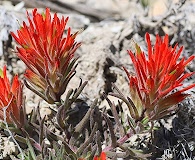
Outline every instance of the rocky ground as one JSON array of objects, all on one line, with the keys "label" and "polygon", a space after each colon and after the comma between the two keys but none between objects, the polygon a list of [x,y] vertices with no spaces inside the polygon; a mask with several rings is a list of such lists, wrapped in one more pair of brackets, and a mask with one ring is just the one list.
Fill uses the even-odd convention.
[{"label": "rocky ground", "polygon": [[[64,0],[50,1],[44,2],[40,0],[31,0],[32,4],[26,1],[14,0],[0,2],[0,66],[7,64],[10,73],[10,76],[14,74],[18,74],[22,77],[25,67],[23,63],[13,54],[13,49],[16,44],[9,37],[9,31],[13,31],[17,30],[22,21],[26,21],[25,11],[30,10],[34,7],[33,2],[40,10],[50,6],[52,12],[56,11],[61,15],[71,17],[68,25],[72,27],[74,31],[81,30],[77,40],[83,43],[76,53],[80,56],[78,63],[77,71],[76,75],[71,82],[69,88],[76,88],[79,84],[81,79],[89,82],[82,93],[82,97],[86,102],[91,103],[95,98],[99,98],[99,108],[105,107],[109,108],[102,95],[103,92],[108,93],[112,91],[111,83],[115,83],[124,94],[128,95],[128,84],[126,76],[122,68],[124,66],[132,71],[132,63],[126,50],[134,50],[134,42],[138,43],[146,51],[144,37],[145,33],[149,32],[154,40],[154,34],[162,35],[169,34],[171,44],[179,43],[179,46],[186,46],[182,56],[188,57],[194,53],[195,47],[195,1],[191,0],[176,0],[172,1],[164,0],[159,0],[155,1],[149,0],[97,0],[72,0],[66,3]],[[190,90],[191,96],[187,100],[180,104],[180,111],[172,117],[159,122],[161,129],[155,132],[157,136],[154,148],[155,152],[153,159],[192,159],[195,155],[195,94],[195,88]],[[3,152],[3,156],[15,151],[14,145],[4,137],[0,135],[0,156]],[[37,105],[40,100],[40,98],[32,94],[32,92],[25,88],[27,112],[30,113],[31,109]],[[46,102],[41,101],[41,115],[50,114],[51,112]],[[195,71],[195,62],[194,60],[188,68],[189,71]],[[186,86],[191,83],[195,83],[195,75],[185,83]],[[137,144],[136,148],[142,148],[141,144]],[[3,148],[8,145],[14,147]],[[114,101],[117,99],[109,97]]]}]

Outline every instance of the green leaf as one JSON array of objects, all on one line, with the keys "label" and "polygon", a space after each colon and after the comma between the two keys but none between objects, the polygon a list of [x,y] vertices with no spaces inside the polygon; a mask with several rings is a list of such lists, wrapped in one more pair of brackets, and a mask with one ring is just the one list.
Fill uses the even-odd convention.
[{"label": "green leaf", "polygon": [[135,42],[135,47],[138,55],[139,54],[142,52],[138,44],[136,43]]},{"label": "green leaf", "polygon": [[149,120],[149,119],[150,118],[146,117],[141,121],[143,125],[144,125],[148,124]]},{"label": "green leaf", "polygon": [[3,72],[1,68],[0,71],[0,77],[3,78]]},{"label": "green leaf", "polygon": [[34,150],[31,144],[29,139],[27,137],[26,141],[29,149],[29,156],[31,159],[29,160],[33,159],[31,160],[36,160],[36,155]]}]

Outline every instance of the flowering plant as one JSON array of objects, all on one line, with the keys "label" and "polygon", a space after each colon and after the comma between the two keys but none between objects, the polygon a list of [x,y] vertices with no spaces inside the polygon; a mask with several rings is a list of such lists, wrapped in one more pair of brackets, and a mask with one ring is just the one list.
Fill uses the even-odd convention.
[{"label": "flowering plant", "polygon": [[[5,117],[7,123],[11,123],[14,121],[15,123],[19,123],[21,120],[21,116],[20,114],[23,101],[23,84],[18,80],[18,76],[17,75],[13,77],[12,84],[11,84],[7,76],[6,70],[6,66],[4,66],[3,70],[0,69],[0,108],[0,119],[4,120]],[[5,116],[4,111],[5,108],[6,117],[3,116]]]},{"label": "flowering plant", "polygon": [[67,23],[68,18],[61,17],[61,21],[55,12],[53,19],[51,17],[50,10],[47,8],[44,14],[37,13],[37,9],[32,10],[33,17],[32,19],[27,11],[27,17],[29,22],[28,26],[24,21],[22,27],[17,31],[18,35],[11,33],[15,40],[19,43],[20,47],[17,47],[18,52],[17,54],[20,59],[25,63],[28,68],[26,71],[25,76],[26,80],[32,85],[27,85],[28,89],[29,88],[49,103],[60,102],[60,97],[65,91],[69,81],[75,73],[76,66],[74,65],[77,59],[74,55],[74,53],[81,43],[74,42],[78,32],[71,34],[71,30],[72,29],[68,28],[66,37],[63,37],[65,27]]},{"label": "flowering plant", "polygon": [[[145,154],[131,147],[130,141],[130,137],[135,134],[150,132],[154,127],[154,121],[162,118],[168,115],[177,108],[177,104],[183,100],[189,95],[185,91],[191,89],[195,84],[185,87],[182,82],[193,74],[185,72],[185,67],[194,59],[193,55],[186,60],[180,57],[183,47],[177,49],[179,45],[170,46],[168,35],[163,38],[157,35],[155,45],[151,46],[150,35],[146,32],[146,42],[149,50],[146,55],[136,43],[135,45],[136,53],[128,52],[133,63],[135,74],[130,74],[124,66],[124,69],[128,77],[131,96],[126,98],[114,84],[113,85],[118,93],[108,93],[119,98],[127,104],[131,116],[125,115],[126,111],[119,100],[117,105],[109,99],[104,92],[102,97],[105,98],[110,106],[111,113],[108,108],[99,110],[97,98],[89,107],[86,101],[78,97],[88,82],[80,83],[79,87],[75,89],[69,89],[63,102],[60,97],[66,90],[68,83],[75,74],[77,57],[73,54],[81,44],[75,41],[78,32],[71,34],[71,28],[66,29],[66,36],[64,37],[64,32],[68,19],[63,17],[60,19],[55,12],[53,19],[47,7],[45,13],[39,14],[35,8],[32,12],[32,17],[27,11],[28,25],[24,22],[16,34],[12,32],[11,34],[19,45],[17,52],[18,57],[26,64],[27,68],[24,75],[25,79],[24,82],[27,87],[46,101],[51,104],[55,104],[56,108],[50,108],[52,113],[50,116],[41,116],[39,104],[27,117],[23,105],[23,85],[18,79],[17,75],[13,77],[12,85],[7,77],[6,71],[6,67],[0,71],[0,118],[7,121],[6,128],[0,127],[8,131],[20,151],[19,159],[51,159],[76,159],[83,160],[88,159],[101,160],[121,158],[132,159],[145,159],[151,156],[151,154]],[[16,124],[14,129],[12,122]]]},{"label": "flowering plant", "polygon": [[159,35],[156,36],[156,41],[154,46],[152,47],[150,39],[150,35],[146,32],[146,38],[148,49],[148,59],[145,54],[136,43],[136,53],[134,54],[130,51],[128,51],[134,67],[135,71],[135,76],[129,73],[126,68],[124,68],[129,80],[129,85],[130,89],[131,99],[133,103],[133,106],[130,110],[132,117],[136,120],[140,120],[147,116],[151,120],[159,119],[169,114],[176,109],[175,105],[185,99],[189,94],[183,92],[195,86],[195,83],[189,86],[182,89],[183,83],[181,83],[195,72],[185,73],[185,68],[194,58],[194,56],[189,57],[186,61],[184,58],[178,60],[184,47],[177,49],[178,44],[173,47],[169,45],[169,40],[168,35],[165,35],[164,39],[161,39]]},{"label": "flowering plant", "polygon": [[100,156],[96,156],[95,155],[94,160],[106,160],[106,153],[105,152],[101,152]]},{"label": "flowering plant", "polygon": [[[65,134],[64,138],[56,135],[45,126],[45,117],[41,118],[39,111],[39,107],[31,113],[28,123],[28,127],[22,128],[22,133],[38,151],[43,152],[43,158],[47,159],[47,156],[55,156],[55,153],[48,153],[47,146],[43,151],[41,146],[47,145],[43,142],[45,137],[52,141],[56,141],[61,140],[65,144],[60,146],[56,145],[55,151],[61,155],[65,159],[70,156],[74,158],[82,157],[86,157],[85,148],[94,141],[93,137],[96,135],[97,127],[97,123],[91,128],[92,132],[88,135],[92,137],[84,142],[81,135],[82,130],[86,127],[85,125],[89,120],[91,116],[94,112],[97,101],[96,99],[90,108],[77,98],[85,87],[88,82],[80,83],[79,87],[74,90],[70,89],[67,93],[66,97],[64,101],[61,100],[61,96],[65,91],[68,84],[71,79],[75,74],[76,64],[77,57],[74,56],[74,53],[81,44],[76,42],[75,39],[78,33],[71,34],[71,29],[68,28],[66,37],[63,38],[64,30],[68,20],[68,18],[64,19],[64,16],[60,19],[55,12],[53,19],[51,19],[50,11],[47,7],[44,14],[37,13],[37,9],[32,10],[33,17],[32,19],[27,11],[27,16],[29,24],[28,26],[24,21],[22,27],[17,31],[17,35],[12,32],[11,34],[20,45],[17,49],[17,56],[26,64],[27,68],[24,75],[25,79],[25,84],[27,87],[46,101],[51,104],[55,103],[57,107],[53,114],[55,115],[57,124],[60,130]],[[77,111],[79,105],[87,108],[86,115],[82,115],[74,128],[73,127],[69,119],[71,117],[71,113]],[[96,149],[96,146],[87,150],[91,152],[90,157],[94,157]],[[26,140],[19,135],[19,140],[26,144]],[[39,138],[38,142],[30,137],[37,135]],[[80,146],[74,146],[75,140],[80,141]]]}]

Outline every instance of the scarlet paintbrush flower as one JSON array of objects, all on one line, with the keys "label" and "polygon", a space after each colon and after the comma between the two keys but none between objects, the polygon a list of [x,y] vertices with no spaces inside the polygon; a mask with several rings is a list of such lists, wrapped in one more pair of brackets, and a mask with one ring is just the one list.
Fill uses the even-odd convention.
[{"label": "scarlet paintbrush flower", "polygon": [[161,118],[168,114],[172,111],[176,109],[176,104],[177,104],[186,98],[189,94],[183,92],[195,86],[195,83],[189,86],[182,89],[180,88],[183,86],[182,82],[187,78],[191,76],[194,73],[185,73],[185,68],[194,58],[194,56],[189,57],[186,61],[184,58],[178,60],[184,47],[177,49],[178,44],[173,47],[169,45],[169,40],[168,35],[165,35],[164,39],[161,39],[157,34],[155,44],[152,48],[149,34],[146,32],[146,40],[148,48],[148,56],[142,51],[136,43],[136,54],[134,54],[130,51],[128,51],[134,66],[135,72],[135,76],[132,75],[124,68],[129,80],[129,84],[130,88],[131,98],[135,106],[132,109],[131,113],[133,113],[132,117],[136,119],[136,120],[141,119],[145,116],[152,120]]},{"label": "scarlet paintbrush flower", "polygon": [[0,107],[0,119],[3,120],[4,120],[4,112],[3,108],[7,107],[6,112],[6,122],[8,123],[12,123],[12,120],[17,120],[17,122],[20,122],[20,116],[23,99],[22,101],[23,84],[18,80],[18,75],[14,76],[12,83],[11,85],[10,82],[7,76],[6,71],[6,66],[4,66],[3,71],[0,69]]},{"label": "scarlet paintbrush flower", "polygon": [[[96,155],[97,156],[94,156],[93,160],[106,160],[106,153],[105,152],[101,152],[100,156]],[[87,160],[89,158],[80,158],[77,160]]]},{"label": "scarlet paintbrush flower", "polygon": [[28,89],[29,88],[48,102],[53,103],[56,101],[60,102],[60,97],[65,91],[67,85],[70,80],[75,73],[75,63],[77,59],[74,57],[74,53],[81,43],[74,42],[78,32],[72,35],[70,27],[66,32],[66,37],[63,37],[64,32],[68,19],[63,17],[60,20],[56,13],[52,20],[49,8],[47,8],[44,14],[37,13],[37,8],[32,11],[33,16],[32,19],[27,11],[27,17],[29,22],[29,26],[23,21],[23,26],[17,31],[18,37],[15,33],[11,33],[15,40],[19,43],[20,47],[17,47],[18,52],[17,54],[20,59],[25,63],[28,68],[26,71],[25,76],[26,80],[32,85],[27,85]]},{"label": "scarlet paintbrush flower", "polygon": [[100,156],[95,156],[93,160],[106,160],[106,153],[105,152],[101,152]]}]

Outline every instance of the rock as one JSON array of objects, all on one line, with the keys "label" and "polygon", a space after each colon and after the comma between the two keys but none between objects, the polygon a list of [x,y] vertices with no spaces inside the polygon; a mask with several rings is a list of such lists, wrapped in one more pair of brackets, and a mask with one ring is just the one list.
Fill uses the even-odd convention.
[{"label": "rock", "polygon": [[[101,97],[103,92],[109,93],[108,92],[112,91],[111,86],[111,82],[115,83],[117,80],[120,86],[125,81],[118,80],[118,79],[124,71],[120,69],[122,65],[129,64],[131,63],[128,53],[126,52],[126,56],[121,57],[119,49],[120,45],[116,42],[121,35],[117,36],[124,28],[124,22],[106,22],[106,21],[99,24],[92,24],[85,30],[79,35],[78,40],[82,42],[82,46],[80,48],[77,53],[80,57],[78,61],[77,73],[70,83],[69,87],[73,88],[74,84],[79,84],[80,78],[84,81],[88,81],[88,84],[82,93],[87,97],[92,100],[97,97]],[[128,57],[127,63],[124,57]],[[109,83],[108,81],[109,78]]]},{"label": "rock", "polygon": [[16,154],[18,154],[18,150],[13,141],[11,141],[10,137],[6,137],[0,134],[0,159],[5,159],[9,158],[9,155]]}]

